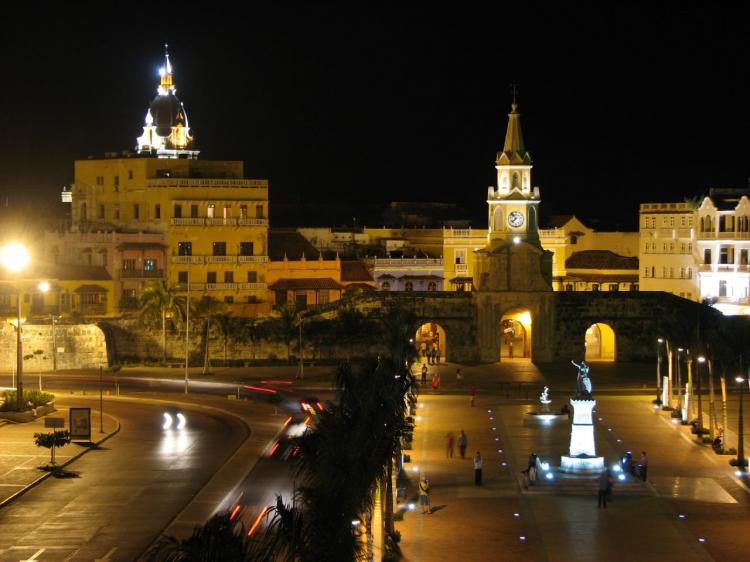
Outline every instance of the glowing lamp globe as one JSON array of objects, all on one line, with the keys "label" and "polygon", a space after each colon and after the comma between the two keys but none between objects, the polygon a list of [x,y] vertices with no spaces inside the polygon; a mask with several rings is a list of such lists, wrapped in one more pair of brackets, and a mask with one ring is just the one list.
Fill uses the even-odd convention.
[{"label": "glowing lamp globe", "polygon": [[0,262],[6,270],[13,272],[19,272],[26,268],[30,260],[29,252],[24,246],[18,243],[8,243],[0,251]]}]

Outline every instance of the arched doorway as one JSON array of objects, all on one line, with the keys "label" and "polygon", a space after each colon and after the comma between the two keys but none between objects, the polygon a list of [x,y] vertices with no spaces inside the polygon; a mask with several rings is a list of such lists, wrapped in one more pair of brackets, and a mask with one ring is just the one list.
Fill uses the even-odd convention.
[{"label": "arched doorway", "polygon": [[511,359],[531,359],[532,345],[532,319],[529,309],[514,308],[505,312],[501,319],[500,328],[500,357],[501,361]]},{"label": "arched doorway", "polygon": [[419,361],[430,363],[437,362],[444,363],[446,360],[446,338],[444,329],[436,323],[429,322],[422,325],[417,329],[414,342],[419,355]]},{"label": "arched doorway", "polygon": [[585,361],[615,361],[616,357],[616,342],[615,333],[611,326],[603,323],[595,323],[586,330],[585,337]]}]

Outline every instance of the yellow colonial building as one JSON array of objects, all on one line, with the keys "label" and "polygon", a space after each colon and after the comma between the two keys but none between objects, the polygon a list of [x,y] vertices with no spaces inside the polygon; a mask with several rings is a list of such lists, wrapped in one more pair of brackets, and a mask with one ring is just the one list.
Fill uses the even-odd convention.
[{"label": "yellow colonial building", "polygon": [[[69,191],[63,192],[63,200],[72,203],[73,230],[85,232],[102,231],[163,234],[165,247],[160,264],[158,252],[139,260],[137,254],[123,266],[128,279],[152,280],[160,270],[168,284],[190,285],[193,295],[211,297],[230,305],[243,303],[242,312],[251,314],[268,309],[266,280],[268,256],[268,180],[246,178],[242,161],[199,161],[184,105],[177,99],[171,63],[166,53],[157,94],[148,108],[142,134],[137,140],[136,152],[107,154],[105,158],[76,161],[74,181]],[[130,284],[115,298],[137,298],[139,285]]]}]

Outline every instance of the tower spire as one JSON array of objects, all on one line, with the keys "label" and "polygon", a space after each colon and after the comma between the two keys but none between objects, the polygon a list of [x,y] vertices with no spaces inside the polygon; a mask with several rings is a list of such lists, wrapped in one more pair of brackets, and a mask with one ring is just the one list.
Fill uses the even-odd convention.
[{"label": "tower spire", "polygon": [[171,62],[170,62],[167,42],[164,46],[165,50],[164,56],[165,60],[165,64],[159,71],[161,79],[158,91],[159,95],[175,94],[176,90],[173,83],[172,70]]},{"label": "tower spire", "polygon": [[497,159],[496,163],[500,165],[523,164],[531,164],[531,155],[525,148],[520,119],[521,115],[518,111],[517,97],[518,91],[518,84],[512,83],[511,88],[513,99],[511,106],[511,111],[508,115],[509,119],[502,151],[497,154]]}]

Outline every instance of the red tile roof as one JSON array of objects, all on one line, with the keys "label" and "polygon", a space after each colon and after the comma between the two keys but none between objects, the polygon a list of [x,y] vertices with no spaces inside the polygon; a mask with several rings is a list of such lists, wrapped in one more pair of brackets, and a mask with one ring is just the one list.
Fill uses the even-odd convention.
[{"label": "red tile roof", "polygon": [[283,278],[278,280],[269,287],[272,290],[291,290],[314,289],[336,289],[340,290],[344,288],[341,284],[330,278],[305,278],[297,279]]},{"label": "red tile roof", "polygon": [[373,278],[365,264],[359,260],[347,260],[341,262],[341,282],[373,282]]}]

